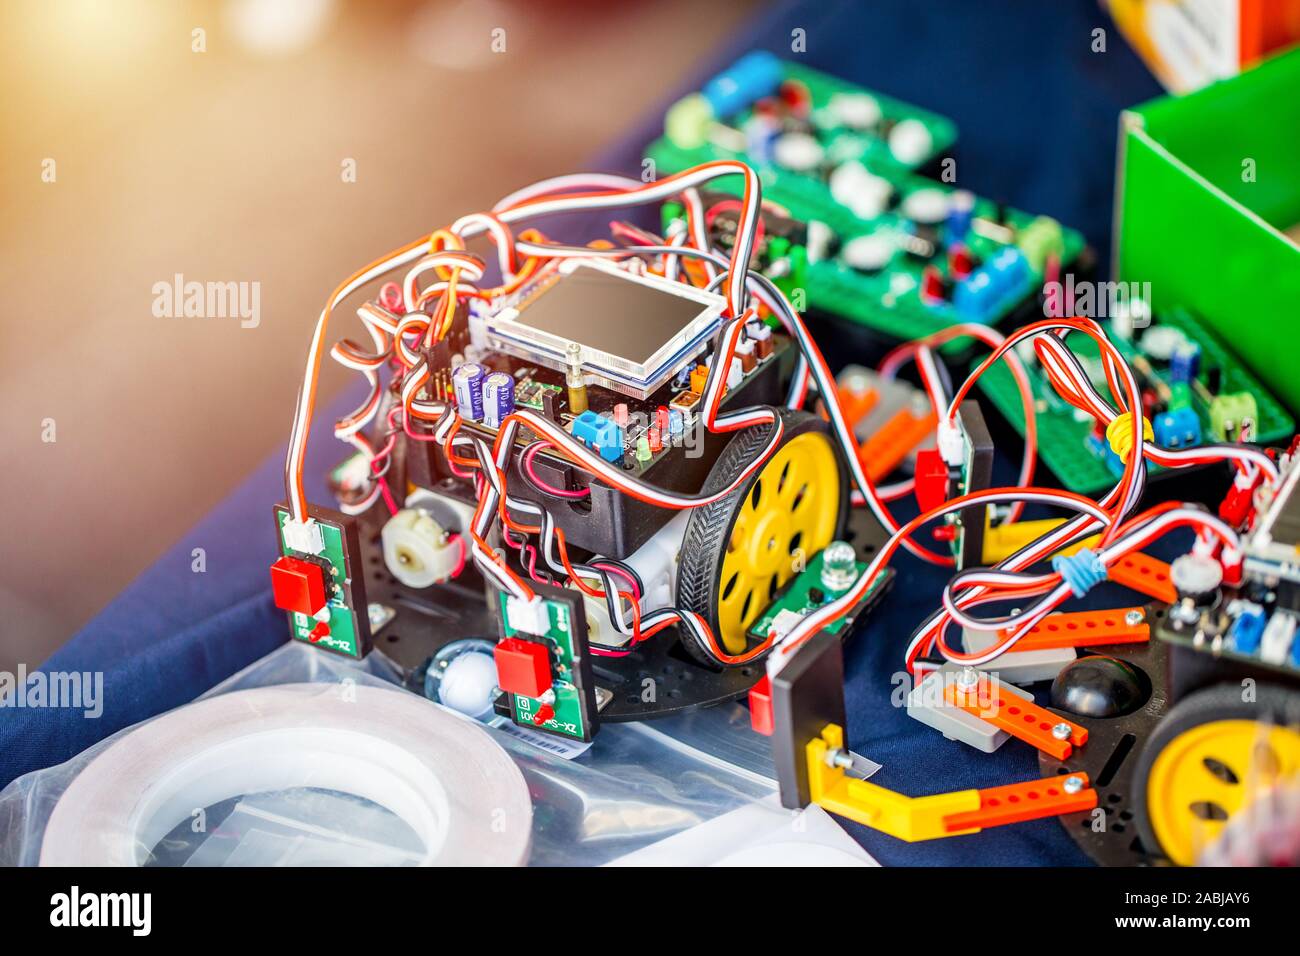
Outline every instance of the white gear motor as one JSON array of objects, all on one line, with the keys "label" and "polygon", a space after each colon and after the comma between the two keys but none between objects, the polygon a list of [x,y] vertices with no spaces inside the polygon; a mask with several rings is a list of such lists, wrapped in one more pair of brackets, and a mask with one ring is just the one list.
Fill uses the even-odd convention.
[{"label": "white gear motor", "polygon": [[391,517],[384,525],[381,535],[385,564],[392,575],[405,586],[413,588],[425,588],[449,579],[460,560],[459,544],[451,540],[447,532],[428,512],[418,508],[404,508]]}]

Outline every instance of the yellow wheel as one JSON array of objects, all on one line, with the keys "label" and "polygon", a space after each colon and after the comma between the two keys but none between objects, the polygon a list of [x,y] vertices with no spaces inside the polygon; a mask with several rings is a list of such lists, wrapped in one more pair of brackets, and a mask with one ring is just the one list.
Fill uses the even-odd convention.
[{"label": "yellow wheel", "polygon": [[[784,412],[785,440],[760,471],[726,499],[693,511],[685,532],[679,572],[678,604],[705,616],[725,652],[735,655],[746,650],[748,630],[791,576],[801,557],[804,561],[828,545],[841,532],[847,513],[847,478],[838,452],[823,420],[805,413]],[[767,440],[768,429],[751,429],[732,440],[714,465],[705,489],[729,484]],[[696,656],[711,663],[717,663],[689,640],[686,647]]]},{"label": "yellow wheel", "polygon": [[1139,822],[1145,841],[1179,865],[1195,864],[1203,849],[1218,839],[1228,821],[1277,787],[1294,785],[1300,777],[1300,733],[1295,724],[1300,695],[1274,687],[1258,686],[1254,700],[1242,701],[1243,689],[1233,684],[1200,691],[1180,702],[1160,723],[1144,749],[1134,778],[1137,785],[1135,805],[1146,812]]}]

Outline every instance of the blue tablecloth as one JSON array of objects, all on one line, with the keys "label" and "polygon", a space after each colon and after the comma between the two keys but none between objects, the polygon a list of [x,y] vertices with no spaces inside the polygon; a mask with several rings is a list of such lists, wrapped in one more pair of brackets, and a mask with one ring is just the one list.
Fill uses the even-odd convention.
[{"label": "blue tablecloth", "polygon": [[[952,117],[961,131],[957,151],[959,184],[1027,210],[1045,213],[1081,230],[1104,257],[1108,246],[1118,111],[1159,93],[1158,88],[1095,3],[1082,0],[977,3],[937,2],[787,3],[763,12],[715,56],[665,94],[664,107],[749,49],[759,46],[789,56],[792,31],[803,30],[808,64]],[[0,710],[0,784],[28,771],[60,762],[118,729],[184,703],[286,640],[286,623],[270,601],[267,568],[274,555],[271,505],[282,498],[282,455],[275,455],[44,664],[47,670],[104,672],[104,710],[97,720],[60,708]],[[885,765],[877,780],[912,794],[996,785],[1038,775],[1030,748],[1013,743],[991,758],[942,739],[892,705],[890,676],[899,670],[903,645],[915,624],[933,607],[944,574],[904,556],[896,587],[854,642],[849,654],[847,691],[852,746]],[[867,848],[885,864],[1077,864],[1086,860],[1054,820],[1046,820],[913,847],[864,828],[851,827]],[[320,416],[307,457],[308,492],[314,501],[329,502],[321,476],[342,454],[325,424],[356,402],[350,395]],[[661,108],[590,168],[636,173],[644,147],[660,130]],[[1104,606],[1129,599],[1103,586],[1089,603]],[[1092,53],[1093,29],[1107,30],[1107,53]],[[205,571],[194,571],[195,548],[203,548]],[[823,345],[832,359],[845,360],[832,340]]]}]

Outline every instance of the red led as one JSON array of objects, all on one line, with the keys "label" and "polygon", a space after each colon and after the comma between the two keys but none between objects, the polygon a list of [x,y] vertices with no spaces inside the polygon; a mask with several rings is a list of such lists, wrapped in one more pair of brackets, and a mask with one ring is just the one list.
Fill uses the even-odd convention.
[{"label": "red led", "polygon": [[788,79],[783,81],[779,89],[779,95],[782,102],[792,114],[798,117],[805,117],[810,114],[812,99],[809,87],[798,80]]},{"label": "red led", "polygon": [[494,657],[497,669],[498,685],[503,691],[533,698],[540,698],[552,685],[552,681],[549,652],[543,644],[512,637],[499,641],[494,650]]},{"label": "red led", "polygon": [[277,607],[283,610],[313,616],[326,605],[326,596],[324,572],[320,565],[290,556],[282,556],[270,567],[274,600]]},{"label": "red led", "polygon": [[923,300],[932,302],[941,301],[944,297],[942,277],[937,267],[932,264],[925,267],[922,276],[920,294]]},{"label": "red led", "polygon": [[915,476],[914,493],[921,511],[927,512],[939,507],[948,499],[949,483],[949,471],[937,448],[920,449],[916,455],[914,472]]},{"label": "red led", "polygon": [[949,256],[949,270],[954,279],[960,280],[969,275],[974,270],[974,261],[968,250],[963,245],[956,245],[951,250]]},{"label": "red led", "polygon": [[543,704],[533,716],[532,721],[536,726],[541,726],[554,717],[555,712],[553,706],[549,704]]},{"label": "red led", "polygon": [[774,731],[774,722],[770,676],[765,675],[751,688],[748,698],[752,729],[757,733],[770,737]]},{"label": "red led", "polygon": [[659,426],[655,425],[648,429],[647,435],[649,448],[652,453],[657,453],[662,450],[662,434]]}]

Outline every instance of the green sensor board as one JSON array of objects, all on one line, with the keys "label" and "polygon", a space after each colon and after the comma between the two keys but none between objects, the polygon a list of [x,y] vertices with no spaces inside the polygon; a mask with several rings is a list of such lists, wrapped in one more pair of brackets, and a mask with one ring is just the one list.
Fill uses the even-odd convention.
[{"label": "green sensor board", "polygon": [[347,516],[314,506],[308,506],[308,516],[316,520],[321,529],[324,548],[317,556],[291,550],[284,541],[283,526],[290,516],[287,508],[282,504],[275,507],[277,533],[281,554],[318,564],[322,567],[327,588],[328,621],[323,622],[299,612],[289,612],[292,639],[359,660],[369,652],[371,643],[363,579],[360,569],[352,567],[348,556],[360,554],[355,525]]},{"label": "green sensor board", "polygon": [[[1159,313],[1148,329],[1135,329],[1130,339],[1112,333],[1111,338],[1137,373],[1139,384],[1157,403],[1152,418],[1156,443],[1166,447],[1185,447],[1234,440],[1235,434],[1229,430],[1243,415],[1254,413],[1254,441],[1267,444],[1288,440],[1295,432],[1295,420],[1251,372],[1188,309],[1174,308]],[[1122,469],[1109,447],[1094,436],[1094,419],[1062,400],[1035,362],[1027,365],[1035,404],[1040,458],[1069,491],[1091,495],[1113,486]],[[1011,425],[1023,436],[1024,418],[1020,396],[1010,371],[1003,362],[988,368],[978,381],[981,388]],[[1071,336],[1071,347],[1080,357],[1101,394],[1108,395],[1095,343],[1081,335]],[[1177,381],[1187,375],[1173,371],[1174,359],[1165,357],[1171,346],[1197,356],[1194,380]],[[1187,408],[1197,424],[1187,426],[1200,435],[1199,440],[1186,444],[1186,431],[1170,427],[1176,420],[1163,417]],[[1151,474],[1165,470],[1149,463]]]},{"label": "green sensor board", "polygon": [[[511,623],[510,597],[504,591],[499,595],[504,638],[516,637],[541,643],[548,648],[551,664],[553,700],[548,701],[515,693],[508,694],[510,714],[515,723],[581,741],[590,741],[594,732],[595,696],[587,643],[585,613],[574,592],[535,584],[541,606],[529,612],[539,623],[533,626],[539,633],[517,627]],[[549,717],[538,722],[538,716],[548,706],[553,713]]]},{"label": "green sensor board", "polygon": [[[828,591],[821,583],[823,552],[818,552],[801,572],[792,577],[750,627],[749,636],[754,639],[763,640],[769,635],[779,614],[783,611],[789,611],[803,617],[838,597],[836,593]],[[859,606],[869,603],[889,581],[888,568],[878,575]],[[838,635],[851,625],[854,616],[851,612],[823,627],[826,632]],[[859,561],[856,569],[858,576],[866,569],[866,563]]]},{"label": "green sensor board", "polygon": [[[648,152],[660,174],[678,172],[707,161],[741,158],[759,172],[764,197],[793,219],[809,225],[807,246],[799,256],[804,297],[794,305],[834,315],[896,339],[914,339],[964,321],[995,325],[1037,294],[1049,270],[1077,263],[1086,248],[1082,235],[1048,218],[1015,210],[915,172],[945,152],[956,139],[955,125],[943,117],[793,63],[782,62],[785,81],[804,85],[811,101],[807,116],[781,106],[759,110],[757,103],[716,120],[707,139],[686,149],[675,140],[672,112],[666,125],[671,133],[653,143]],[[905,122],[929,148],[908,154],[908,162],[900,161],[888,139]],[[773,146],[746,132],[754,126],[756,113],[775,115],[778,132]],[[744,189],[739,177],[727,177],[710,186],[735,197]],[[877,104],[873,122],[862,126],[862,101]],[[785,138],[797,139],[803,149],[781,150]],[[965,344],[954,341],[945,351],[959,352]],[[781,283],[788,296],[797,293]]]}]

